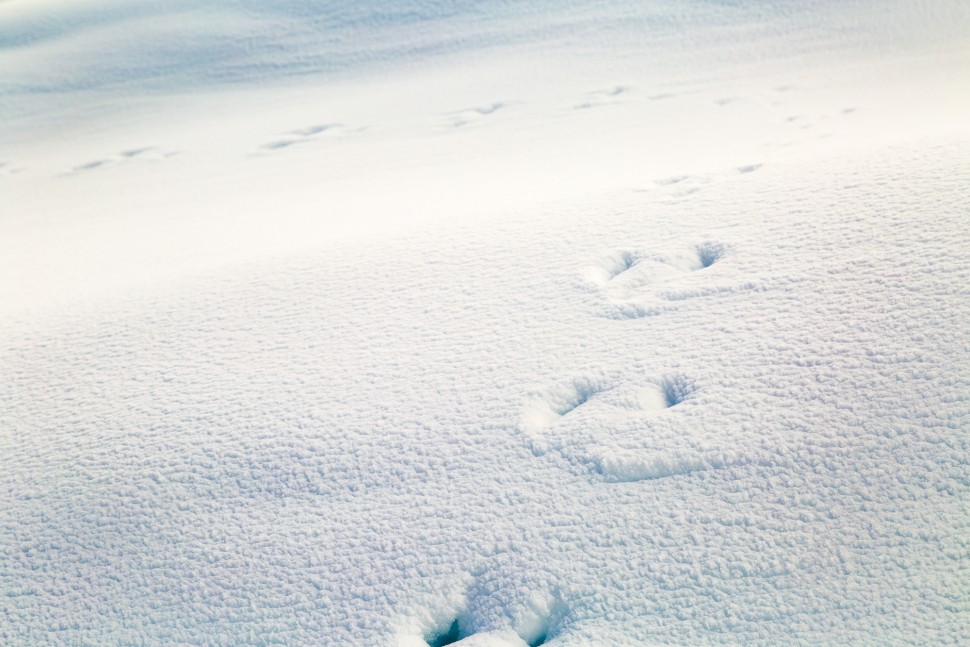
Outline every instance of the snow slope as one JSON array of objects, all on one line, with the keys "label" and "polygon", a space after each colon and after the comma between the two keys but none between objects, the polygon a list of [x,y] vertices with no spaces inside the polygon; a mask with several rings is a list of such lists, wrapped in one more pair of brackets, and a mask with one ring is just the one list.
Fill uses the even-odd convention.
[{"label": "snow slope", "polygon": [[4,645],[315,645],[462,646],[967,644],[970,640],[970,29],[970,8],[961,2],[556,2],[329,2],[4,0],[0,6],[0,640]]}]

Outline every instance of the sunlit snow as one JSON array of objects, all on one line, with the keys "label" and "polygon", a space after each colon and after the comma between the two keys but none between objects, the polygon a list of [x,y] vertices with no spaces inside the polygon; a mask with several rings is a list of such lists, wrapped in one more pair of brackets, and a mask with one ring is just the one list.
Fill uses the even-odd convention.
[{"label": "sunlit snow", "polygon": [[513,1],[0,0],[0,645],[346,645],[402,647],[608,647],[654,645],[967,645],[970,635],[970,4],[962,0]]}]

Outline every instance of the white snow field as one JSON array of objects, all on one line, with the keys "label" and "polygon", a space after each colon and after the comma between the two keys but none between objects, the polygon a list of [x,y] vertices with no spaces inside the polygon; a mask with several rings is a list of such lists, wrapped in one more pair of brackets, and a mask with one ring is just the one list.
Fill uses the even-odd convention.
[{"label": "white snow field", "polygon": [[272,645],[428,647],[711,645],[970,645],[970,4],[964,0],[646,1],[1,0],[0,5],[0,645]]}]

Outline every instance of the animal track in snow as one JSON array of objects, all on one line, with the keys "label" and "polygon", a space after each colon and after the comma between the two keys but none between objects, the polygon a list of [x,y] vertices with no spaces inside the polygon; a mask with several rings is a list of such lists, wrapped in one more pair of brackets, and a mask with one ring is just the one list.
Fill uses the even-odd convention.
[{"label": "animal track in snow", "polygon": [[495,102],[488,105],[465,109],[443,114],[448,125],[455,128],[459,128],[476,123],[484,119],[493,115],[497,112],[508,108],[509,104],[502,102]]},{"label": "animal track in snow", "polygon": [[350,129],[340,124],[317,124],[288,131],[278,138],[260,146],[261,151],[276,151],[300,144],[310,143],[317,140],[322,136],[346,135],[363,129]]},{"label": "animal track in snow", "polygon": [[546,643],[562,623],[565,613],[565,607],[558,594],[532,592],[528,597],[501,610],[504,621],[500,620],[496,628],[495,614],[487,612],[500,602],[495,599],[478,599],[476,606],[469,606],[467,598],[460,612],[441,613],[430,609],[407,622],[410,628],[401,630],[396,641],[398,647],[444,647],[448,645],[459,645],[463,647],[538,647]]},{"label": "animal track in snow", "polygon": [[587,278],[591,281],[601,285],[605,284],[631,269],[637,264],[640,259],[637,253],[629,250],[618,250],[604,257],[598,265],[590,267],[587,273]]},{"label": "animal track in snow", "polygon": [[703,176],[691,175],[677,175],[654,180],[654,188],[666,194],[672,198],[682,198],[698,192],[708,185],[712,183],[712,178]]},{"label": "animal track in snow", "polygon": [[693,381],[681,374],[673,374],[635,385],[614,386],[615,380],[603,377],[595,378],[585,377],[572,379],[552,386],[532,395],[525,404],[522,411],[522,428],[530,435],[540,434],[546,429],[564,420],[579,416],[585,408],[595,402],[600,410],[607,408],[648,411],[661,411],[681,404],[697,390]]},{"label": "animal track in snow", "polygon": [[0,162],[0,176],[11,175],[21,172],[23,169],[19,167],[13,167],[10,163]]},{"label": "animal track in snow", "polygon": [[461,638],[461,631],[459,619],[455,618],[446,630],[442,632],[432,632],[426,637],[426,641],[429,647],[443,647],[458,642]]},{"label": "animal track in snow", "polygon": [[682,375],[672,375],[663,378],[654,383],[639,389],[633,394],[633,402],[637,408],[647,411],[661,411],[679,405],[693,393],[696,389],[692,381]]},{"label": "animal track in snow", "polygon": [[[725,247],[720,244],[708,242],[675,254],[657,254],[651,255],[630,250],[618,250],[604,256],[598,263],[587,268],[585,276],[588,282],[600,288],[606,294],[610,310],[612,318],[635,318],[662,313],[665,309],[663,302],[683,300],[686,296],[660,288],[690,274],[710,267],[724,255]],[[721,289],[707,287],[700,292]]]},{"label": "animal track in snow", "polygon": [[177,155],[178,151],[166,151],[153,147],[139,147],[125,150],[113,155],[103,158],[89,161],[78,165],[72,168],[69,174],[75,174],[87,172],[129,162],[133,160],[146,161],[152,162],[162,160]]},{"label": "animal track in snow", "polygon": [[618,103],[620,96],[629,92],[630,88],[625,86],[617,85],[610,89],[591,92],[587,94],[582,102],[574,105],[574,109],[579,110],[589,109]]},{"label": "animal track in snow", "polygon": [[651,184],[644,187],[633,189],[637,192],[659,192],[668,196],[676,201],[701,191],[711,186],[730,180],[738,175],[753,173],[761,168],[764,164],[753,162],[734,167],[730,169],[716,173],[699,175],[687,174],[679,174],[653,180]]},{"label": "animal track in snow", "polygon": [[604,381],[587,378],[578,378],[571,381],[551,387],[544,392],[533,397],[524,408],[522,420],[523,429],[529,434],[540,431],[558,420],[576,412],[581,407],[588,404],[593,398],[610,388]]},{"label": "animal track in snow", "polygon": [[841,108],[832,108],[828,111],[811,114],[790,113],[779,122],[784,125],[788,135],[785,141],[774,142],[767,145],[787,147],[792,145],[808,136],[815,139],[826,139],[837,136],[849,125],[845,120],[850,118],[859,108],[850,106]]},{"label": "animal track in snow", "polygon": [[457,619],[444,634],[430,636],[426,638],[426,647],[443,647],[449,645],[456,645],[460,647],[538,647],[546,643],[546,638],[544,634],[530,641],[526,640],[512,629],[488,631],[481,631],[464,634]]},{"label": "animal track in snow", "polygon": [[[699,444],[686,427],[690,420],[673,411],[694,398],[698,390],[695,382],[683,374],[675,373],[644,382],[624,383],[604,389],[602,381],[575,380],[550,388],[544,393],[534,395],[523,405],[522,426],[537,457],[552,453],[574,466],[612,482],[625,482],[654,479],[735,465],[746,461],[742,455]],[[582,415],[576,415],[576,402],[589,400],[594,397],[597,402],[596,410],[582,411]]]},{"label": "animal track in snow", "polygon": [[678,184],[686,180],[690,179],[691,176],[685,175],[680,175],[676,176],[673,176],[654,181],[659,186],[670,186]]},{"label": "animal track in snow", "polygon": [[720,244],[710,242],[706,242],[694,247],[696,252],[701,266],[694,269],[704,269],[709,267],[719,260],[725,254],[725,247]]}]

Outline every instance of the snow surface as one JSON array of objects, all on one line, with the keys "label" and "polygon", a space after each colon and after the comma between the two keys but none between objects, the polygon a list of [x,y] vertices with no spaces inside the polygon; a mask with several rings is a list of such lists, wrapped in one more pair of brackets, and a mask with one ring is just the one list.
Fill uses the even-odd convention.
[{"label": "snow surface", "polygon": [[508,646],[970,644],[970,7],[963,1],[506,1],[308,2],[231,0],[2,0],[0,17],[0,641],[4,645],[266,645]]}]

